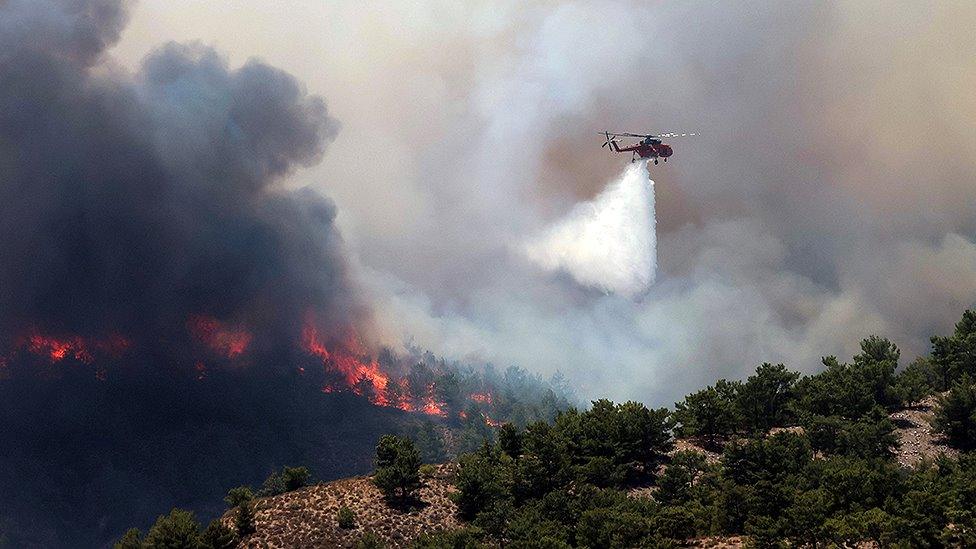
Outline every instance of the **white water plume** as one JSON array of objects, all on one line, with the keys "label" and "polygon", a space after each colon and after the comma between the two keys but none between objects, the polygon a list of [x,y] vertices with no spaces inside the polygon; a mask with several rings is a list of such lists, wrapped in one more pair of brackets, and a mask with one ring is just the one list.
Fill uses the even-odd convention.
[{"label": "white water plume", "polygon": [[579,284],[630,297],[639,296],[655,281],[656,251],[654,183],[650,178],[646,162],[642,161],[631,165],[591,201],[577,204],[567,216],[524,244],[523,249],[526,256],[540,267],[552,271],[563,271],[571,275]]}]

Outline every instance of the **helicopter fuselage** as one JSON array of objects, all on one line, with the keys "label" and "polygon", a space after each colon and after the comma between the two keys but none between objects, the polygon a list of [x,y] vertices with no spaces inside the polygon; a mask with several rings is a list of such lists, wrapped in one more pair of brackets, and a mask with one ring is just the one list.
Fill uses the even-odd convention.
[{"label": "helicopter fuselage", "polygon": [[615,141],[611,143],[616,152],[633,152],[631,153],[645,159],[652,159],[657,163],[659,158],[664,159],[666,162],[668,157],[672,156],[673,152],[672,148],[667,144],[663,143],[659,140],[645,140],[630,146],[622,147],[618,146]]}]

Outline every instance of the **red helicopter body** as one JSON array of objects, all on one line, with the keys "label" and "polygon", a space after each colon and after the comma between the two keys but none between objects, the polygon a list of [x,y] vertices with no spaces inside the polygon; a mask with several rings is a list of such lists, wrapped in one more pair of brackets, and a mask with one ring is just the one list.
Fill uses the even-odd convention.
[{"label": "red helicopter body", "polygon": [[[612,152],[632,152],[632,163],[638,155],[641,159],[653,159],[656,165],[661,158],[666,162],[669,157],[673,155],[673,151],[672,147],[661,140],[665,138],[689,136],[696,134],[676,134],[672,133],[659,135],[647,134],[618,133],[612,134],[608,132],[603,132],[606,138],[603,147],[609,147]],[[621,136],[632,137],[638,137],[642,140],[630,146],[620,146],[616,139]]]}]

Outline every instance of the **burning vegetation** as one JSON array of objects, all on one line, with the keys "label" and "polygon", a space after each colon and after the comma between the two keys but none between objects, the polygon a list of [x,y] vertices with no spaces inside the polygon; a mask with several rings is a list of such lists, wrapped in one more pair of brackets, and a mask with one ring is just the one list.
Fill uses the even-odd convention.
[{"label": "burning vegetation", "polygon": [[[492,427],[501,423],[493,419],[494,401],[491,390],[480,387],[463,395],[452,387],[455,383],[452,377],[437,379],[437,372],[411,359],[396,359],[390,351],[383,351],[384,364],[370,352],[354,329],[346,329],[341,337],[326,337],[316,325],[313,315],[309,314],[295,343],[300,352],[294,371],[301,377],[319,381],[322,394],[351,393],[377,406],[443,418],[456,416],[464,421],[470,417],[463,407],[467,402],[478,407],[478,416]],[[116,332],[104,337],[89,337],[73,334],[52,334],[31,326],[0,359],[0,370],[9,378],[12,364],[24,364],[18,371],[22,375],[42,374],[57,377],[59,370],[43,366],[86,367],[97,380],[105,381],[114,369],[120,368],[139,351],[130,339]],[[208,315],[191,315],[186,322],[186,346],[197,351],[191,373],[196,381],[204,382],[213,368],[240,369],[248,365],[255,335],[243,325],[228,323]],[[439,370],[449,370],[442,362]],[[313,367],[319,372],[313,376]]]}]

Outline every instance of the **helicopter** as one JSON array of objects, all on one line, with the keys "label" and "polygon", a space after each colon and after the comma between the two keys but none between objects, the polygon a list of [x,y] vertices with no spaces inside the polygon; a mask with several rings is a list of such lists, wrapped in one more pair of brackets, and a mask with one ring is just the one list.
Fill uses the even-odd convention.
[{"label": "helicopter", "polygon": [[[654,164],[658,164],[660,158],[666,163],[668,158],[674,154],[671,146],[662,142],[662,139],[667,139],[678,137],[695,136],[695,133],[667,133],[658,135],[650,134],[620,133],[611,133],[604,130],[605,141],[601,147],[609,147],[612,152],[632,152],[632,163],[637,156],[654,160]],[[617,137],[627,137],[642,138],[639,142],[629,146],[620,147],[617,141]]]}]

